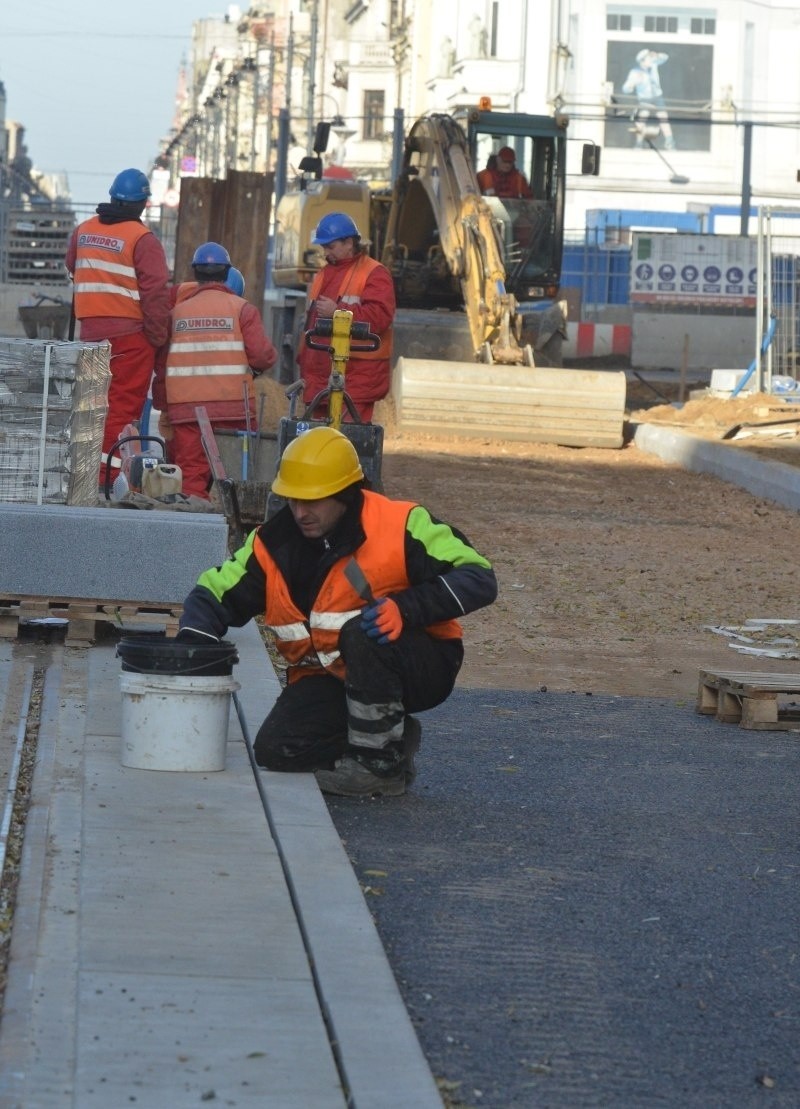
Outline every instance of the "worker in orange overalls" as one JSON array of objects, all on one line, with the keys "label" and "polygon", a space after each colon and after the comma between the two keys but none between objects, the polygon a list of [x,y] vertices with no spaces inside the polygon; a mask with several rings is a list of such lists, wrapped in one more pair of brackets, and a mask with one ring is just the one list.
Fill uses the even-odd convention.
[{"label": "worker in orange overalls", "polygon": [[205,406],[211,425],[245,431],[248,421],[254,427],[256,411],[252,377],[274,366],[278,354],[264,331],[261,317],[255,306],[233,293],[226,283],[231,267],[229,252],[221,245],[210,241],[198,247],[191,262],[197,286],[176,302],[171,315],[171,336],[166,360],[157,367],[153,388],[153,405],[166,414],[171,433],[170,458],[182,469],[182,493],[207,500],[212,478],[196,416],[196,406]]},{"label": "worker in orange overalls", "polygon": [[521,198],[532,198],[532,192],[526,177],[516,166],[516,155],[512,148],[504,145],[497,153],[486,167],[477,174],[478,183],[483,195],[489,195],[504,199]]},{"label": "worker in orange overalls", "polygon": [[[355,222],[347,214],[335,212],[322,217],[314,233],[311,243],[322,246],[326,264],[314,277],[309,290],[306,330],[312,328],[319,318],[331,318],[337,309],[352,311],[354,323],[367,322],[370,331],[381,339],[379,350],[372,352],[351,350],[346,370],[345,387],[363,421],[371,421],[375,402],[386,396],[390,388],[392,329],[396,305],[394,287],[389,270],[368,255]],[[307,404],[321,391],[327,387],[331,369],[331,358],[325,351],[314,350],[303,343],[297,354],[300,375],[305,382],[304,399]],[[322,404],[314,415],[323,415],[325,410]],[[349,419],[345,408],[343,419]]]},{"label": "worker in orange overalls", "polygon": [[[93,217],[81,223],[71,234],[64,263],[74,282],[74,315],[80,322],[80,339],[89,342],[109,341],[111,348],[111,377],[102,447],[101,485],[109,449],[121,436],[125,427],[141,417],[153,373],[156,350],[167,340],[169,329],[169,271],[162,243],[140,220],[151,192],[148,178],[142,171],[132,168],[119,172],[108,191],[112,202],[99,204]],[[111,466],[120,466],[120,459],[115,454]]]}]

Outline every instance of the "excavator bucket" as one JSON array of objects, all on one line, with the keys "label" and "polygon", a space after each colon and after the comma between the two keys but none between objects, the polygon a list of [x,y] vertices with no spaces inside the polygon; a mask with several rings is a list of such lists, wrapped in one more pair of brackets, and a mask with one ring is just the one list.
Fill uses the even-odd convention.
[{"label": "excavator bucket", "polygon": [[484,438],[585,447],[622,448],[627,379],[623,371],[601,371],[426,360],[400,357],[394,367],[392,393],[398,431],[469,438]]}]

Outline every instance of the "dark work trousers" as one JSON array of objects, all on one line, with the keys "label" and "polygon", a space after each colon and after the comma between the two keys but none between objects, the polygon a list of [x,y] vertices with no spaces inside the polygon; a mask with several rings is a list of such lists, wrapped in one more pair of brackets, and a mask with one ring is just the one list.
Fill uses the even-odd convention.
[{"label": "dark work trousers", "polygon": [[405,629],[396,642],[380,645],[361,630],[359,616],[344,625],[340,634],[340,648],[347,672],[346,682],[330,674],[308,675],[284,687],[256,736],[254,747],[257,764],[268,769],[279,771],[306,771],[333,767],[336,759],[352,748],[347,737],[352,724],[347,703],[352,700],[373,706],[378,714],[382,708],[391,719],[399,706],[401,735],[403,714],[424,711],[442,703],[452,692],[463,658],[463,641],[436,639],[420,628]]}]

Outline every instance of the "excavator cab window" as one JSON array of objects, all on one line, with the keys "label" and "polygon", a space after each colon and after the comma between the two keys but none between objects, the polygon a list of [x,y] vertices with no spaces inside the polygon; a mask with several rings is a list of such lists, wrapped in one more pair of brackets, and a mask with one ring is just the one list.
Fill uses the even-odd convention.
[{"label": "excavator cab window", "polygon": [[[507,287],[520,299],[526,299],[528,288],[557,285],[561,242],[558,230],[563,200],[563,168],[559,162],[565,147],[557,134],[517,133],[499,130],[493,125],[491,131],[475,128],[472,135],[476,171],[481,191],[495,219],[502,243]],[[499,178],[492,170],[501,151],[505,153],[504,163],[509,161],[505,147],[514,152],[514,169],[524,176]],[[510,180],[504,196],[502,188]]]}]

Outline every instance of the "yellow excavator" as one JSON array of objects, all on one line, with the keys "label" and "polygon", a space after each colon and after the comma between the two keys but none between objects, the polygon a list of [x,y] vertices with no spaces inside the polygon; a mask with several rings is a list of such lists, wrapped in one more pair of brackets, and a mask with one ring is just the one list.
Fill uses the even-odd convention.
[{"label": "yellow excavator", "polygon": [[[398,428],[428,433],[555,443],[578,446],[622,447],[625,400],[625,372],[562,369],[561,346],[566,336],[566,303],[559,298],[566,180],[567,118],[472,109],[462,115],[430,114],[416,120],[405,139],[401,167],[392,189],[371,194],[365,182],[323,178],[318,158],[319,175],[287,192],[277,205],[273,281],[278,289],[304,290],[323,258],[310,244],[314,226],[329,211],[347,211],[370,240],[371,253],[390,269],[396,290],[392,391]],[[501,151],[510,149],[528,186],[523,196],[483,195],[478,175]],[[593,172],[599,164],[599,149],[588,144],[582,152],[582,170]],[[296,348],[298,328],[286,348]]]}]

